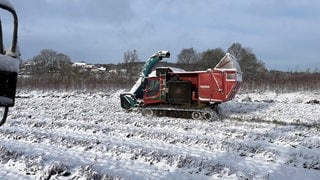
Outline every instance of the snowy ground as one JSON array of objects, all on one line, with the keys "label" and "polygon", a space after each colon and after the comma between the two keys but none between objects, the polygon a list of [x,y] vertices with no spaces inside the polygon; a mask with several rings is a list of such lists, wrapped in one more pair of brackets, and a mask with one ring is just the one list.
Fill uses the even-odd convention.
[{"label": "snowy ground", "polygon": [[320,103],[307,103],[313,100],[320,100],[320,92],[303,92],[283,94],[278,94],[271,92],[260,94],[256,93],[240,94],[232,101],[221,105],[221,111],[224,115],[223,120],[211,122],[162,117],[146,118],[135,112],[125,113],[119,106],[119,95],[121,91],[115,91],[95,93],[77,92],[65,92],[26,91],[17,93],[16,106],[10,109],[7,122],[0,129],[0,179],[155,179],[304,179],[319,179],[320,175]]}]

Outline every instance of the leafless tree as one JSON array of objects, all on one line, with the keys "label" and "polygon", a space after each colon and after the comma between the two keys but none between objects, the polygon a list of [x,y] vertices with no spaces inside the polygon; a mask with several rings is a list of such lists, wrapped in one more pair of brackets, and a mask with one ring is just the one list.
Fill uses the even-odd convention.
[{"label": "leafless tree", "polygon": [[227,52],[228,52],[236,57],[241,67],[243,74],[243,78],[244,82],[249,83],[249,84],[254,86],[258,83],[264,83],[265,78],[265,74],[267,71],[263,62],[257,59],[255,54],[253,53],[251,49],[247,48],[243,48],[241,44],[239,43],[234,43],[229,47]]},{"label": "leafless tree", "polygon": [[128,51],[124,53],[124,67],[126,70],[126,79],[132,80],[133,76],[135,76],[137,73],[136,67],[136,63],[140,61],[139,59],[137,50],[131,50],[133,51]]},{"label": "leafless tree", "polygon": [[189,48],[187,49],[182,49],[182,50],[179,55],[178,53],[177,60],[177,62],[180,67],[187,70],[195,70],[195,62],[196,64],[199,60],[199,54],[193,48]]},{"label": "leafless tree", "polygon": [[198,70],[204,70],[206,69],[215,67],[215,66],[221,59],[225,54],[225,53],[221,48],[217,48],[215,49],[209,49],[201,53],[200,54],[200,58],[198,62],[196,63],[199,68]]},{"label": "leafless tree", "polygon": [[133,51],[128,51],[124,53],[124,63],[137,62],[139,62],[139,59],[137,50],[131,50]]}]

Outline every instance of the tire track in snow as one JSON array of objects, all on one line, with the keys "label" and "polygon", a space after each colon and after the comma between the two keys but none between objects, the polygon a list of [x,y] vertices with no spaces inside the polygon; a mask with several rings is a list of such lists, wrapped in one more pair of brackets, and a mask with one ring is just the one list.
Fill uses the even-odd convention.
[{"label": "tire track in snow", "polygon": [[[209,150],[218,150],[215,148],[211,148],[215,145],[220,143],[218,151],[219,150],[233,151],[240,152],[240,156],[250,156],[252,159],[255,155],[256,156],[260,158],[264,155],[268,155],[267,161],[275,161],[273,160],[277,158],[274,156],[277,156],[278,152],[274,151],[270,151],[266,150],[261,146],[257,144],[253,146],[246,144],[239,143],[235,144],[228,141],[224,140],[220,142],[218,141],[210,140],[209,138],[201,139],[195,139],[196,143],[188,142],[187,145],[185,139],[189,140],[193,138],[180,137],[176,137],[176,135],[173,136],[169,138],[167,136],[171,134],[166,133],[164,136],[160,135],[165,138],[160,140],[170,144],[176,144],[174,145],[181,144],[190,146],[194,146],[196,144],[200,143],[200,145],[203,148],[209,147],[208,151]],[[89,148],[87,149],[90,149],[95,146],[95,144],[91,144],[85,140],[82,140],[72,139],[72,135],[69,134],[65,137],[53,138],[58,140],[59,141],[63,140],[64,144],[67,144],[67,148],[71,143],[74,147],[74,145],[78,145],[82,147],[89,144]],[[144,137],[148,137],[148,140],[153,139],[151,135],[145,134],[150,130],[148,130],[144,133],[142,133]],[[88,139],[92,140],[97,139],[91,137]],[[46,130],[43,134],[48,135],[47,131]],[[58,132],[54,134],[61,134],[60,130]],[[172,138],[169,142],[165,140]],[[20,133],[22,134],[22,135],[27,133],[24,132]],[[50,145],[51,144],[55,142],[50,141]],[[137,137],[135,136],[138,136],[133,134],[132,136]],[[108,137],[103,138],[108,140]],[[159,140],[159,137],[154,139]],[[85,134],[87,132],[80,132]],[[90,133],[86,135],[88,136],[92,133]],[[37,129],[40,126],[36,126]],[[117,137],[120,134],[116,134]],[[141,134],[137,135],[141,137]],[[26,136],[30,138],[30,135]],[[106,148],[110,150],[110,147]],[[272,160],[270,160],[270,157],[272,157]],[[54,125],[51,127],[55,127]],[[78,143],[75,142],[79,141]],[[234,130],[233,133],[235,133]],[[42,135],[39,136],[42,137]],[[66,142],[64,141],[67,140]],[[261,154],[263,155],[258,155]]]},{"label": "tire track in snow", "polygon": [[[218,166],[224,171],[229,168],[224,165],[218,163],[213,160],[209,159],[202,159],[201,156],[205,153],[211,154],[205,156],[212,156],[211,152],[202,151],[200,155],[198,149],[193,150],[189,149],[189,153],[194,155],[185,155],[177,154],[175,151],[182,152],[185,147],[175,147],[171,145],[170,147],[166,147],[156,148],[159,144],[158,143],[154,144],[149,143],[146,145],[141,142],[140,144],[135,141],[129,140],[129,142],[121,142],[122,138],[113,138],[113,140],[107,140],[106,142],[102,142],[97,146],[93,146],[90,148],[85,148],[84,152],[85,151],[92,152],[97,155],[102,154],[106,154],[110,157],[115,157],[117,161],[121,161],[126,162],[132,160],[139,160],[145,162],[145,166],[152,165],[160,162],[161,161],[168,165],[168,167],[174,165],[180,168],[193,166],[195,163],[197,166],[201,164],[200,169],[195,172],[198,173],[204,170],[208,173],[218,172],[218,170],[212,167]],[[54,146],[57,148],[66,149],[63,151],[67,152],[74,149],[79,149],[73,147],[77,146],[83,147],[91,141],[87,141],[82,140],[78,141],[69,136],[67,142],[64,141],[64,138],[58,137],[59,138],[51,137],[47,133],[44,137],[43,134],[38,134],[39,136],[22,132],[19,135],[16,130],[14,137],[19,136],[18,141],[14,141],[17,142],[28,143],[29,145],[36,146],[36,150],[40,147],[50,146]],[[176,149],[170,152],[169,149]],[[27,137],[22,137],[24,133]],[[8,136],[7,139],[11,139]],[[7,145],[11,143],[6,143]],[[91,140],[92,138],[88,138]],[[35,145],[40,144],[42,145]]]},{"label": "tire track in snow", "polygon": [[[257,152],[259,151],[253,150],[258,148],[260,153],[267,154],[273,154],[273,156],[276,156],[277,152],[264,149],[258,145],[251,146],[250,144],[240,143],[235,144],[233,139],[219,138],[209,135],[203,133],[199,134],[192,135],[192,132],[187,132],[178,134],[174,133],[169,133],[166,131],[161,131],[159,132],[154,129],[149,129],[132,126],[131,128],[121,126],[116,128],[114,127],[107,127],[107,132],[112,134],[112,136],[127,138],[137,138],[137,140],[157,140],[162,141],[168,144],[172,144],[189,146],[195,146],[200,148],[204,148],[213,151],[221,151],[221,150],[230,152],[235,151],[242,154],[240,155],[243,156],[246,154],[242,153],[248,151],[249,148],[251,152]],[[102,126],[92,125],[89,130],[85,128],[85,131],[80,132],[89,136],[97,133],[99,137],[104,135],[105,128],[101,129]],[[56,126],[51,123],[49,128],[42,121],[41,127],[49,130]],[[81,130],[81,128],[73,128],[70,125],[66,125],[68,129],[76,129],[76,131]],[[40,124],[35,126],[39,129]],[[103,133],[99,135],[100,130]],[[105,137],[106,140],[109,137]],[[218,133],[213,133],[216,135]],[[237,136],[234,137],[238,138]],[[117,132],[114,131],[117,130]]]},{"label": "tire track in snow", "polygon": [[[149,177],[160,177],[159,173],[173,173],[177,171],[182,173],[210,175],[218,175],[222,177],[233,176],[255,178],[263,176],[255,176],[260,171],[255,169],[255,164],[261,163],[258,159],[264,159],[264,164],[269,165],[283,163],[291,167],[298,166],[304,166],[316,169],[319,155],[313,151],[319,150],[317,138],[311,143],[306,142],[317,133],[312,130],[309,137],[298,136],[307,129],[292,127],[297,131],[297,135],[291,134],[290,130],[278,125],[263,123],[241,123],[226,119],[222,122],[207,122],[168,118],[146,118],[136,113],[125,113],[119,109],[118,97],[114,96],[107,97],[81,94],[63,98],[63,96],[41,96],[30,101],[24,100],[17,102],[16,109],[10,116],[11,121],[3,127],[6,131],[1,131],[0,136],[14,142],[9,148],[16,149],[24,143],[32,147],[39,147],[39,155],[47,150],[40,147],[55,147],[54,151],[60,152],[59,149],[63,149],[68,154],[76,153],[77,155],[102,157],[118,164],[118,169],[123,164],[132,163],[139,163],[149,172],[153,171],[154,176]],[[300,148],[311,147],[309,152],[314,155],[313,159],[300,152]],[[240,162],[248,162],[253,163],[244,169],[240,164],[233,164],[235,158]],[[91,166],[103,173],[109,173],[100,166]],[[58,158],[43,154],[43,159],[51,159]],[[293,156],[283,155],[292,150]],[[89,160],[80,164],[86,165],[93,161]],[[65,164],[65,159],[58,159],[61,163]],[[33,153],[22,150],[21,154]],[[111,174],[117,177],[122,172]],[[78,166],[74,164],[67,167]],[[301,159],[306,159],[304,164]],[[125,171],[126,166],[120,171]]]},{"label": "tire track in snow", "polygon": [[[161,118],[155,121],[133,121],[129,122],[120,120],[106,121],[102,121],[89,124],[76,121],[56,121],[52,122],[42,121],[39,122],[35,121],[23,121],[24,125],[36,126],[38,128],[42,128],[51,129],[60,127],[75,131],[81,131],[86,134],[88,133],[110,132],[117,133],[118,136],[129,137],[131,136],[143,138],[141,137],[149,138],[146,140],[155,139],[160,139],[170,143],[174,142],[179,143],[197,144],[189,140],[199,141],[214,141],[211,144],[224,140],[218,137],[225,136],[230,138],[232,142],[234,138],[248,139],[246,138],[263,141],[267,139],[270,142],[278,141],[286,143],[288,141],[294,143],[305,142],[300,144],[303,146],[310,148],[319,148],[319,143],[316,143],[305,138],[313,135],[303,135],[306,130],[310,133],[310,130],[303,128],[296,131],[295,135],[287,135],[291,127],[287,128],[285,126],[281,129],[285,129],[279,134],[279,127],[277,127],[278,133],[272,133],[272,128],[270,132],[270,127],[266,128],[260,123],[241,123],[224,120],[228,123],[211,123],[206,126],[198,128],[194,133],[192,128],[181,123],[176,123],[177,127],[171,125],[169,126],[161,126],[161,128],[154,124],[156,122],[161,122]],[[250,126],[257,131],[255,132],[251,132],[249,135],[242,130],[244,126]],[[222,124],[230,124],[226,127]],[[14,120],[12,123],[17,124]],[[192,138],[196,136],[196,140]],[[151,122],[151,126],[149,122]]]}]

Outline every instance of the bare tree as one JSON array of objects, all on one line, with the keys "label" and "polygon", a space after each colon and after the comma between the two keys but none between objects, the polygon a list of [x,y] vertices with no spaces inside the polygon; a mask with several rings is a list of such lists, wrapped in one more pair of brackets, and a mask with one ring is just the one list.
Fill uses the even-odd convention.
[{"label": "bare tree", "polygon": [[188,48],[190,49],[182,49],[181,53],[178,56],[178,58],[177,63],[186,64],[191,64],[197,62],[198,58],[199,60],[199,56],[198,53],[192,48]]},{"label": "bare tree", "polygon": [[133,51],[128,51],[124,53],[124,63],[137,62],[139,62],[138,54],[137,50],[131,50]]},{"label": "bare tree", "polygon": [[33,69],[34,71],[33,73],[35,74],[60,73],[66,70],[64,69],[66,68],[70,68],[71,66],[71,60],[68,56],[61,53],[58,53],[52,50],[48,49],[43,49],[45,50],[41,50],[39,55],[36,56],[31,59],[31,63],[34,64],[35,69]]},{"label": "bare tree", "polygon": [[245,50],[246,49],[243,49],[241,44],[239,43],[234,43],[228,48],[227,52],[231,54],[237,58],[239,62],[243,57],[243,54]]},{"label": "bare tree", "polygon": [[251,49],[247,48],[243,48],[241,44],[239,43],[233,43],[229,48],[227,52],[228,52],[235,56],[237,59],[242,69],[244,82],[248,82],[250,84],[254,86],[258,83],[264,83],[264,78],[267,71],[263,62],[257,59],[255,54],[253,53]]},{"label": "bare tree", "polygon": [[28,74],[29,74],[33,75],[32,79],[34,86],[39,86],[47,88],[56,88],[60,87],[63,83],[67,84],[66,81],[71,81],[70,79],[70,75],[72,72],[72,64],[71,60],[68,56],[61,53],[58,53],[50,49],[45,49],[40,51],[40,54],[34,57],[30,60],[27,63],[32,65],[32,69],[28,69]]},{"label": "bare tree", "polygon": [[189,48],[187,49],[182,49],[182,50],[179,55],[178,53],[177,59],[177,63],[179,66],[180,67],[186,70],[195,70],[196,66],[194,64],[198,62],[199,58],[199,54],[193,48]]},{"label": "bare tree", "polygon": [[126,70],[126,78],[130,80],[132,79],[132,78],[135,74],[137,70],[137,69],[136,65],[137,66],[136,62],[139,62],[139,59],[137,50],[131,50],[133,51],[128,51],[124,53],[124,67]]},{"label": "bare tree", "polygon": [[225,53],[221,48],[218,48],[214,49],[209,49],[201,53],[200,54],[200,58],[198,62],[197,63],[197,67],[199,67],[198,71],[199,70],[204,70],[209,68],[213,68],[221,59],[225,54]]}]

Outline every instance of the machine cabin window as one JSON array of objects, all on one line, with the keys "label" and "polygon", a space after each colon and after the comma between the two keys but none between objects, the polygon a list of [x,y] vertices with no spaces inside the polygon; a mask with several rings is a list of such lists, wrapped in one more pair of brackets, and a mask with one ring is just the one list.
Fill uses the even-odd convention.
[{"label": "machine cabin window", "polygon": [[147,95],[148,97],[153,96],[154,96],[159,92],[160,88],[160,80],[156,79],[152,79],[154,80],[149,80],[148,86],[147,89]]},{"label": "machine cabin window", "polygon": [[227,73],[227,80],[236,80],[236,74],[234,73],[229,73],[231,72]]}]

